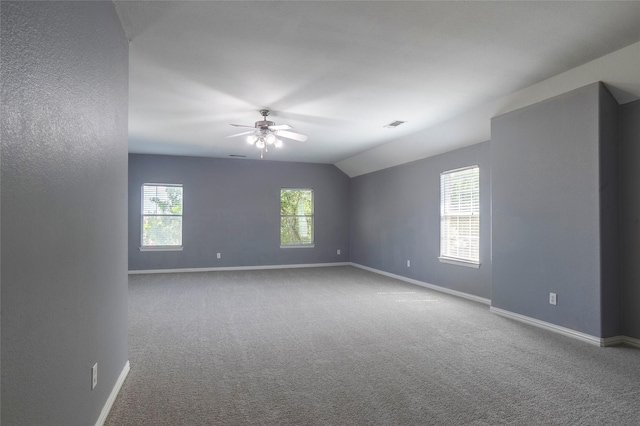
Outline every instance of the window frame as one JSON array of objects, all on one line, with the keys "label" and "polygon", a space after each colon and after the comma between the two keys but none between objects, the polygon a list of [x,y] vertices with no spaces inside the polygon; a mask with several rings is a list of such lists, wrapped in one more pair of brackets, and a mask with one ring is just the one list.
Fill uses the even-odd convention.
[{"label": "window frame", "polygon": [[[182,251],[184,243],[183,236],[184,199],[184,188],[183,184],[167,183],[143,183],[141,187],[140,224],[140,242],[139,251]],[[180,237],[181,243],[180,245],[144,245],[144,223],[145,217],[164,217],[166,216],[174,217],[179,216],[181,219]],[[175,214],[145,214],[144,208],[145,206],[145,187],[176,187],[181,188],[182,192],[181,207],[181,212],[179,215]]]},{"label": "window frame", "polygon": [[[282,229],[282,220],[286,217],[311,217],[311,243],[282,243],[282,233],[280,232],[280,249],[313,248],[315,247],[315,193],[313,188],[302,188],[282,187],[279,192],[280,220],[280,229]],[[311,194],[311,214],[299,215],[282,215],[282,191],[309,191]]]},{"label": "window frame", "polygon": [[[480,268],[480,221],[481,217],[480,212],[480,168],[477,164],[466,167],[444,171],[440,175],[440,254],[438,258],[440,262],[475,268]],[[470,226],[470,230],[460,239],[467,239],[467,244],[471,243],[472,238],[476,240],[477,258],[470,257],[457,256],[447,249],[450,248],[445,242],[446,231],[445,230],[452,217],[461,218],[470,217],[477,217],[477,232],[474,236]],[[450,205],[446,203],[446,199],[452,199],[452,193],[445,193],[448,186],[444,179],[449,177],[453,174],[467,171],[469,170],[475,171],[477,184],[471,194],[471,199],[469,202],[470,209],[467,213],[461,212],[454,214],[447,212],[452,209]],[[459,191],[458,196],[463,192]]]}]

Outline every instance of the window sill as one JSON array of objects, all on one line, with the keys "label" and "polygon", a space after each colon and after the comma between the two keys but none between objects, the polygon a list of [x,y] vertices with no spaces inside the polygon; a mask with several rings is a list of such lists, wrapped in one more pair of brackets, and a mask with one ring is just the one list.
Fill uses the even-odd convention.
[{"label": "window sill", "polygon": [[141,251],[183,251],[183,246],[157,246],[153,247],[151,246],[147,246],[145,247],[139,247],[140,252]]},{"label": "window sill", "polygon": [[452,258],[446,257],[438,257],[438,260],[442,263],[454,264],[455,265],[473,268],[477,268],[476,269],[480,267],[480,263],[466,260]]},{"label": "window sill", "polygon": [[282,245],[281,243],[280,248],[286,249],[290,249],[309,248],[315,248],[315,244],[296,245]]}]

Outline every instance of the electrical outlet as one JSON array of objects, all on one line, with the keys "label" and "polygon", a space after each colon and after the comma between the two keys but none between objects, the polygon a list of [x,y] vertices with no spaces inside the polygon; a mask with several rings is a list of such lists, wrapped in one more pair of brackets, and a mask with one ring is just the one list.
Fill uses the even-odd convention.
[{"label": "electrical outlet", "polygon": [[410,261],[411,260],[407,260],[407,267],[410,267],[411,266]]},{"label": "electrical outlet", "polygon": [[549,293],[549,303],[552,305],[557,305],[557,294],[555,293]]},{"label": "electrical outlet", "polygon": [[337,255],[340,255],[341,254],[341,250],[339,249],[337,249]]},{"label": "electrical outlet", "polygon": [[92,391],[97,385],[97,379],[98,381],[97,374],[97,370],[98,366],[97,361],[93,366],[91,370],[92,380]]},{"label": "electrical outlet", "polygon": [[221,253],[217,253],[217,259],[221,259]]}]

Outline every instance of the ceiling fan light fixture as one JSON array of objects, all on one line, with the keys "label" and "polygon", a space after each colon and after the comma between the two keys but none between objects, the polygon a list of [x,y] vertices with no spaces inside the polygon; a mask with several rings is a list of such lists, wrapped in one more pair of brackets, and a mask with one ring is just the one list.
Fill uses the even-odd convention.
[{"label": "ceiling fan light fixture", "polygon": [[279,149],[283,146],[283,142],[280,138],[292,139],[303,142],[307,140],[308,136],[290,131],[288,131],[294,128],[286,124],[275,125],[276,123],[266,119],[271,114],[267,108],[259,111],[263,118],[263,120],[256,121],[253,126],[237,124],[231,124],[232,126],[237,127],[251,128],[253,130],[242,132],[228,137],[233,137],[246,135],[246,142],[260,150],[260,158],[263,158],[263,154],[268,152],[268,147],[272,146]]},{"label": "ceiling fan light fixture", "polygon": [[267,144],[272,144],[275,142],[276,138],[276,137],[273,133],[269,133],[265,135],[264,139]]}]

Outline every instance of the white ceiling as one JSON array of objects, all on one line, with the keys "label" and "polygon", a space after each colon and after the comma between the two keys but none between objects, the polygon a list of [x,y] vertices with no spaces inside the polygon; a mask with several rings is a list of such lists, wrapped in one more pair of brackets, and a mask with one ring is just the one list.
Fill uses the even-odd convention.
[{"label": "white ceiling", "polygon": [[[336,164],[352,176],[487,140],[488,118],[513,106],[544,99],[567,85],[550,88],[548,81],[561,82],[563,73],[592,68],[591,61],[631,45],[612,71],[610,65],[600,63],[598,71],[623,73],[622,82],[608,82],[621,103],[640,96],[640,1],[544,1],[467,2],[449,1],[225,1],[115,1],[116,7],[130,44],[129,152],[222,157],[238,154],[257,159],[260,153],[241,138],[226,138],[239,131],[231,123],[252,125],[261,118],[257,110],[270,107],[275,124],[288,124],[310,137],[306,143],[285,139],[285,147],[265,153],[265,160],[296,161]],[[603,79],[599,73],[579,72],[586,84]],[[397,119],[407,123],[393,129],[382,127]]]}]

